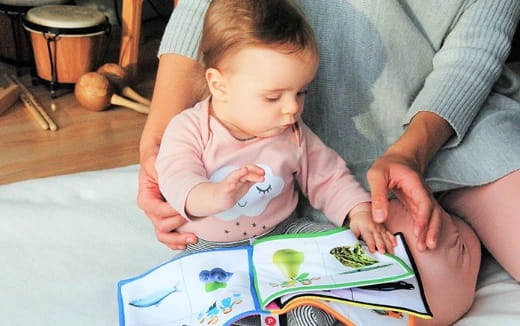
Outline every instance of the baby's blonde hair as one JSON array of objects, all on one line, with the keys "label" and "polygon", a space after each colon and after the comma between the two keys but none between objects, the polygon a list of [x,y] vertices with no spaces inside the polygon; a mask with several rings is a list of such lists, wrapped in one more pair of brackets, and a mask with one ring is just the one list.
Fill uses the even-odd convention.
[{"label": "baby's blonde hair", "polygon": [[199,60],[205,68],[216,68],[223,59],[246,47],[255,46],[264,46],[275,47],[288,53],[310,51],[317,55],[317,47],[313,31],[298,6],[291,0],[213,0],[209,6],[205,18],[199,50]]}]

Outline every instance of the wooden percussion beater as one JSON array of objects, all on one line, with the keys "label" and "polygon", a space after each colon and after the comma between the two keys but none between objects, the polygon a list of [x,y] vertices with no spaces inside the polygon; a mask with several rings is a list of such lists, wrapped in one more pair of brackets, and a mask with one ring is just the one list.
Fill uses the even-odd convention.
[{"label": "wooden percussion beater", "polygon": [[94,111],[101,111],[109,107],[111,104],[125,107],[136,111],[143,114],[148,114],[149,108],[144,104],[132,101],[115,93],[116,88],[104,74],[97,72],[90,72],[81,76],[76,83],[74,91],[75,97],[81,105],[87,109]]}]

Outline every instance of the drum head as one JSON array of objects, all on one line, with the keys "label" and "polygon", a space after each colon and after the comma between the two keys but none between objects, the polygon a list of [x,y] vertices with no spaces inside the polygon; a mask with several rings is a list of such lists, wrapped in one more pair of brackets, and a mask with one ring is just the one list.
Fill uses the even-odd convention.
[{"label": "drum head", "polygon": [[27,22],[43,26],[60,29],[80,29],[104,24],[107,18],[103,13],[95,9],[83,6],[67,5],[47,5],[29,9],[25,18]]},{"label": "drum head", "polygon": [[74,37],[78,35],[86,36],[88,35],[109,34],[110,30],[110,24],[107,17],[101,12],[95,9],[83,6],[65,5],[47,5],[49,6],[36,7],[29,10],[24,18],[24,26],[28,31],[38,33]]}]

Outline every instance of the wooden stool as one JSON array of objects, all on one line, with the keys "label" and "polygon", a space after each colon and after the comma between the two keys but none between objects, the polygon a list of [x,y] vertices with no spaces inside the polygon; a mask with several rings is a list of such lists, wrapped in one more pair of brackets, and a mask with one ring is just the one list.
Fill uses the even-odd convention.
[{"label": "wooden stool", "polygon": [[[121,40],[121,44],[119,60],[119,64],[128,70],[130,78],[134,78],[137,74],[138,66],[139,44],[141,27],[142,11],[143,0],[123,0],[122,5],[122,13],[121,17],[122,21]],[[174,0],[174,9],[177,5],[179,0]]]}]

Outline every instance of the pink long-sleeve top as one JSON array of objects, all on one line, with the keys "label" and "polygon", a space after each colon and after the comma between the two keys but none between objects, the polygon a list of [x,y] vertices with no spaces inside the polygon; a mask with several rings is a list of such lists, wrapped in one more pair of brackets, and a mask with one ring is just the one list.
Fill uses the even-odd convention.
[{"label": "pink long-sleeve top", "polygon": [[[304,195],[308,197],[312,206],[322,211],[334,225],[341,226],[349,211],[359,203],[369,201],[370,197],[350,172],[344,160],[334,151],[325,145],[301,120],[296,128],[289,128],[279,136],[266,138],[255,138],[248,140],[238,140],[214,117],[209,114],[209,98],[194,107],[183,111],[170,122],[165,131],[156,163],[160,189],[165,199],[189,222],[176,229],[180,232],[193,232],[202,239],[218,242],[231,242],[251,238],[269,231],[292,214],[298,202],[297,182]],[[199,183],[211,181],[216,182],[220,181],[232,171],[246,164],[259,164],[265,171],[265,181],[252,186],[246,195],[239,200],[233,208],[215,215],[201,218],[190,218],[185,211],[185,203],[190,190]]]}]

